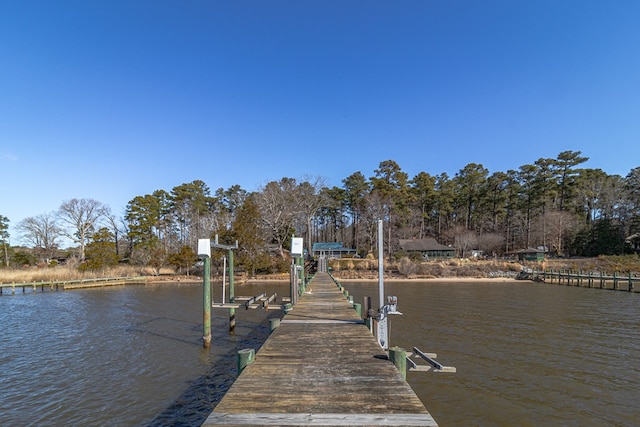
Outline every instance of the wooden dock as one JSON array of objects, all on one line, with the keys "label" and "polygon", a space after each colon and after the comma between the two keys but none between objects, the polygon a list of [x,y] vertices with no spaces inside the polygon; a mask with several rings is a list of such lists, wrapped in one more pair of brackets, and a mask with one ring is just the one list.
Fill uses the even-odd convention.
[{"label": "wooden dock", "polygon": [[591,271],[555,270],[545,270],[541,271],[533,270],[531,275],[535,279],[540,279],[545,282],[554,283],[561,285],[594,288],[632,292],[638,292],[636,282],[640,282],[640,277],[637,273],[631,272],[621,273],[617,272],[609,273],[598,271],[597,272]]},{"label": "wooden dock", "polygon": [[306,426],[311,425],[334,426],[438,426],[433,418],[369,331],[350,304],[327,273],[318,273],[293,309],[287,314],[256,355],[254,363],[247,366],[205,422],[203,426]]},{"label": "wooden dock", "polygon": [[0,283],[0,295],[8,294],[5,289],[9,291],[12,296],[16,293],[16,289],[20,289],[24,294],[28,290],[35,292],[39,289],[42,293],[46,289],[51,291],[92,288],[98,287],[115,286],[129,284],[146,284],[147,281],[145,277],[108,277],[104,278],[96,278],[56,281],[46,281],[22,283]]}]

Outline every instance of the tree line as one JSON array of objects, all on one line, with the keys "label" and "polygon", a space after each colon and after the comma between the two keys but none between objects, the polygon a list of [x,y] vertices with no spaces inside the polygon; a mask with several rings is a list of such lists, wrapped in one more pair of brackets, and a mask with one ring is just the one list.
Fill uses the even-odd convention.
[{"label": "tree line", "polygon": [[[126,206],[122,216],[114,215],[109,207],[93,199],[75,199],[63,202],[57,212],[24,219],[16,227],[31,249],[30,255],[40,260],[50,260],[59,252],[58,243],[63,236],[75,242],[74,255],[82,267],[94,269],[121,262],[159,267],[169,264],[186,268],[193,263],[198,238],[217,236],[223,244],[238,241],[237,262],[251,272],[276,271],[286,268],[286,251],[292,235],[303,237],[308,251],[316,241],[340,241],[363,256],[375,251],[377,220],[385,222],[385,244],[389,256],[399,253],[398,240],[433,237],[440,243],[454,247],[462,258],[474,249],[497,257],[524,248],[539,247],[556,256],[587,256],[621,254],[626,252],[625,237],[640,231],[640,167],[632,169],[627,176],[610,175],[601,170],[580,167],[589,159],[577,151],[563,151],[555,158],[542,158],[513,170],[492,173],[480,164],[470,163],[451,177],[444,173],[437,175],[421,172],[411,178],[394,160],[383,160],[368,178],[360,170],[343,179],[340,186],[328,187],[323,177],[287,178],[269,182],[251,193],[237,185],[212,192],[204,181],[198,180],[133,198]],[[8,218],[0,216],[0,242],[3,248],[3,265],[16,265],[33,262],[21,251],[8,245]]]}]

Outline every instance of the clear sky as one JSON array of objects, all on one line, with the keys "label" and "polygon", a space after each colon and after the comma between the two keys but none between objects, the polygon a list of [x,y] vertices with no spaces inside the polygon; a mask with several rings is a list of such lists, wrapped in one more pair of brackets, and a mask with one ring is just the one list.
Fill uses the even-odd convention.
[{"label": "clear sky", "polygon": [[238,184],[250,192],[269,181],[286,177],[323,176],[331,187],[358,170],[369,178],[382,160],[393,159],[411,177],[420,172],[454,174],[469,163],[480,163],[492,172],[512,170],[541,158],[554,158],[564,150],[580,151],[591,159],[584,166],[623,176],[640,164],[640,0],[543,0],[295,1],[192,0],[24,0],[4,3],[0,15],[0,214],[10,218],[12,228],[23,218],[56,211],[62,202],[74,198],[91,198],[106,204],[120,215],[131,198],[201,179],[213,190]]}]

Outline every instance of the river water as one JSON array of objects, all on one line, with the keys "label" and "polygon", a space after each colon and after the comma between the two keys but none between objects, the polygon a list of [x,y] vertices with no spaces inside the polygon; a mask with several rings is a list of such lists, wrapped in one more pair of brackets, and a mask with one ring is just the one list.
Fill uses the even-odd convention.
[{"label": "river water", "polygon": [[[265,312],[261,310],[238,311],[236,333],[233,337],[228,334],[228,310],[214,311],[212,315],[212,348],[202,349],[202,284],[169,284],[121,286],[59,292],[52,291],[0,296],[0,426],[123,426],[200,425],[236,377],[236,351],[245,348],[258,348],[268,335],[268,316],[278,316],[278,311]],[[258,287],[246,285],[242,290],[251,293]]]},{"label": "river water", "polygon": [[[390,344],[437,353],[440,363],[458,368],[455,374],[408,372],[408,381],[441,426],[530,426],[539,425],[590,426],[640,426],[640,294],[524,282],[514,283],[386,283],[386,294],[398,296],[398,309],[405,315],[391,317]],[[0,295],[0,426],[114,425],[129,426],[200,425],[235,378],[237,349],[258,348],[268,335],[268,318],[281,315],[277,311],[237,310],[237,334],[229,337],[227,311],[214,311],[212,315],[213,346],[202,350],[202,285],[176,283],[9,295]],[[260,284],[238,286],[235,295],[255,295],[265,291],[288,295],[288,285]],[[377,303],[377,284],[345,284],[357,301],[367,294]]]},{"label": "river water", "polygon": [[[441,426],[640,426],[640,294],[616,291],[571,287],[522,281],[515,283],[386,283],[385,294],[398,296],[398,310],[404,314],[390,318],[390,343],[410,350],[415,346],[423,351],[437,353],[440,364],[457,367],[457,373],[408,372],[408,381]],[[357,302],[366,294],[377,302],[377,285],[346,285]]]}]

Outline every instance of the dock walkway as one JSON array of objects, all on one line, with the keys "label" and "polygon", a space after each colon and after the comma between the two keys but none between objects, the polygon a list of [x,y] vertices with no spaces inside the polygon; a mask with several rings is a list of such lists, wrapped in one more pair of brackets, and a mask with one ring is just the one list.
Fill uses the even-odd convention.
[{"label": "dock walkway", "polygon": [[300,426],[304,425],[347,426],[438,426],[433,418],[394,365],[386,359],[386,355],[328,274],[319,272],[313,279],[305,293],[257,353],[254,364],[247,366],[205,422],[203,426]]}]

